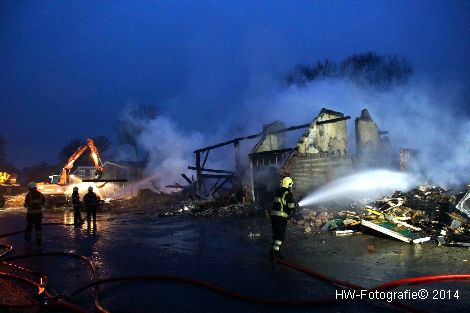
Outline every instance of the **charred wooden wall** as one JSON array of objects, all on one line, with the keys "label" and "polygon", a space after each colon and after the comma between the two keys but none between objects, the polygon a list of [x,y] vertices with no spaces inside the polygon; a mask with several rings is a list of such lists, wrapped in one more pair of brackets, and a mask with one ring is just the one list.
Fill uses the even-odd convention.
[{"label": "charred wooden wall", "polygon": [[283,167],[282,171],[284,175],[290,175],[294,181],[294,185],[293,192],[295,197],[299,199],[315,189],[336,178],[350,174],[353,170],[352,158],[346,155],[331,153],[304,153],[294,152],[289,158]]}]

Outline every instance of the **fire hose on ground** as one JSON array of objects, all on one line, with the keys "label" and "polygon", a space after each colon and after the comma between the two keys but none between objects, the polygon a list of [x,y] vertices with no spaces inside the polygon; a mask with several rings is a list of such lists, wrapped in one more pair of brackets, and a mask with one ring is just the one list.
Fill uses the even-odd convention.
[{"label": "fire hose on ground", "polygon": [[[42,304],[37,301],[32,301],[26,304],[0,304],[0,308],[12,309],[29,308],[36,308],[40,305],[45,305],[51,310],[63,310],[74,313],[84,313],[88,311],[72,303],[71,299],[93,287],[92,295],[95,307],[99,312],[108,313],[109,311],[98,302],[99,286],[111,283],[135,281],[169,281],[187,284],[207,289],[212,292],[243,301],[251,303],[267,305],[315,305],[336,304],[348,301],[353,301],[353,299],[344,299],[328,298],[297,300],[288,300],[270,299],[251,296],[217,286],[207,282],[188,277],[168,275],[142,275],[115,277],[97,280],[96,269],[91,259],[78,254],[63,252],[51,252],[35,254],[30,254],[5,257],[13,252],[14,248],[10,245],[0,244],[0,249],[4,250],[0,255],[2,264],[20,271],[34,275],[39,278],[39,282],[17,275],[4,272],[0,272],[0,277],[23,282],[37,289],[36,298],[43,297]],[[48,279],[46,274],[25,268],[9,262],[16,260],[40,257],[58,257],[56,256],[72,257],[84,263],[91,269],[93,281],[79,288],[67,295],[53,296],[46,290]],[[383,291],[392,289],[400,286],[427,283],[445,280],[449,281],[466,280],[470,279],[470,274],[450,274],[446,275],[436,275],[408,278],[391,281],[366,290],[371,291]],[[353,289],[367,289],[358,285],[338,280],[316,272],[307,267],[281,259],[275,259],[278,264],[291,268],[333,285]],[[387,302],[386,300],[380,300],[410,312],[424,312],[420,309],[395,301]],[[0,239],[25,232],[17,231],[6,234],[0,234]],[[54,223],[43,223],[47,226],[57,225],[70,226],[74,224]]]}]

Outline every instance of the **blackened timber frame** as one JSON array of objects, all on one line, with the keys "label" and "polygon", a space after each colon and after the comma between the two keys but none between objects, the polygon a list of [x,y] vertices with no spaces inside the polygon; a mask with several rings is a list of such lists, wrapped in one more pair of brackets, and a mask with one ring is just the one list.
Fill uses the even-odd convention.
[{"label": "blackened timber frame", "polygon": [[[240,146],[240,142],[244,140],[254,139],[262,136],[267,132],[265,131],[256,134],[243,137],[239,137],[228,141],[198,149],[194,151],[196,158],[195,167],[188,166],[188,169],[196,170],[196,192],[198,193],[201,191],[202,181],[203,178],[222,178],[222,177],[214,175],[203,174],[204,171],[208,172],[229,174],[230,177],[224,177],[224,181],[218,186],[217,185],[217,190],[221,188],[230,178],[233,178],[233,176],[240,177],[241,171],[241,163]],[[204,169],[204,167],[208,158],[209,151],[215,149],[226,146],[233,144],[235,151],[235,173],[229,171],[209,169]],[[269,134],[273,134],[292,131],[309,127],[311,123],[306,124],[298,125],[285,128],[280,130],[269,132]],[[201,154],[206,152],[203,163],[201,165]]]}]

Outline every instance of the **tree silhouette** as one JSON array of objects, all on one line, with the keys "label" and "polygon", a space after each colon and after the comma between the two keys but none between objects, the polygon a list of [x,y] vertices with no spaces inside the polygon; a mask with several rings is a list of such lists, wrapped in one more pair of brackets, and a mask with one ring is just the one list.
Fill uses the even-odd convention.
[{"label": "tree silhouette", "polygon": [[111,146],[111,141],[109,137],[105,136],[97,136],[92,138],[94,141],[94,143],[98,150],[102,158],[104,156]]},{"label": "tree silhouette", "polygon": [[74,138],[71,140],[63,147],[58,156],[58,158],[61,164],[65,164],[75,151],[86,143],[85,140],[78,138]]},{"label": "tree silhouette", "polygon": [[326,78],[340,78],[350,80],[361,85],[365,85],[374,87],[378,89],[387,89],[395,85],[406,83],[413,72],[412,66],[405,57],[393,55],[381,55],[371,52],[360,54],[355,54],[346,58],[338,65],[334,62],[327,60],[321,62],[319,61],[311,65],[299,65],[290,73],[286,76],[286,80],[289,85],[305,86],[308,82],[319,79]]},{"label": "tree silhouette", "polygon": [[138,138],[145,128],[148,122],[154,119],[158,116],[158,110],[156,106],[147,104],[142,104],[128,110],[118,122],[117,129],[117,134],[118,142],[122,145],[129,145],[133,148],[135,153],[136,161],[141,161],[140,158]]},{"label": "tree silhouette", "polygon": [[405,83],[412,73],[412,67],[408,61],[403,57],[384,55],[379,55],[369,51],[368,53],[352,55],[340,63],[340,76],[341,76],[360,83],[365,83],[382,89],[386,89],[393,85]]},{"label": "tree silhouette", "polygon": [[[81,147],[86,144],[86,139],[74,138],[68,142],[62,149],[58,156],[58,159],[63,166],[73,154]],[[97,136],[92,138],[101,156],[110,148],[111,142],[109,138],[105,136]],[[87,157],[81,157],[75,161],[75,165],[93,165],[91,158]],[[83,153],[88,155],[87,150]]]}]

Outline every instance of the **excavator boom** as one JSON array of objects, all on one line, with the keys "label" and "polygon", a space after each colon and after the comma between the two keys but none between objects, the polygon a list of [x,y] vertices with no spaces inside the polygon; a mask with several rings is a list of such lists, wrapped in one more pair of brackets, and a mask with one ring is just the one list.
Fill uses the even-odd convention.
[{"label": "excavator boom", "polygon": [[90,153],[96,170],[96,176],[100,178],[103,173],[103,169],[100,158],[98,150],[95,145],[93,139],[87,139],[87,143],[77,149],[68,160],[66,164],[62,170],[58,184],[59,185],[67,185],[69,176],[70,175],[70,171],[73,167],[74,163],[84,152],[88,148],[90,149]]},{"label": "excavator boom", "polygon": [[64,186],[68,185],[70,172],[74,165],[74,163],[85,151],[88,147],[90,150],[90,154],[95,166],[96,172],[96,178],[101,178],[103,173],[103,169],[100,158],[98,150],[95,145],[93,139],[87,139],[87,143],[78,148],[69,158],[62,170],[57,183],[47,183],[41,182],[37,184],[38,190],[43,193],[46,197],[46,202],[66,202],[66,197],[65,190]]}]

